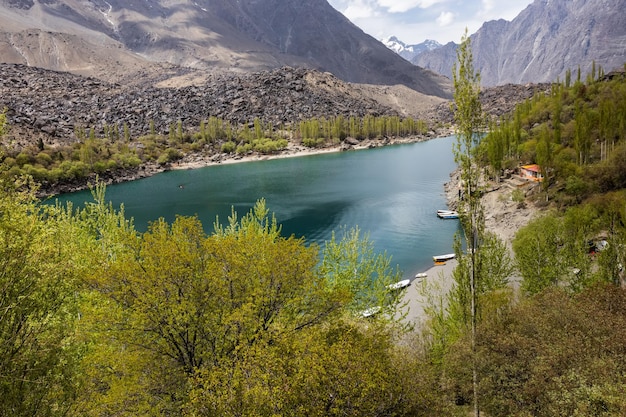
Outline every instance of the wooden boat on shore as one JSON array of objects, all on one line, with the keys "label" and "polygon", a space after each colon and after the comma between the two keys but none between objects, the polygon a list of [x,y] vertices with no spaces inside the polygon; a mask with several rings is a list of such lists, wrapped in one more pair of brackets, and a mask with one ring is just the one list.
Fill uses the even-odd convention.
[{"label": "wooden boat on shore", "polygon": [[457,211],[453,210],[437,210],[437,216],[442,219],[458,219],[459,215]]},{"label": "wooden boat on shore", "polygon": [[445,263],[445,262],[455,258],[456,255],[453,253],[448,253],[450,254],[446,254],[433,256],[433,259],[435,263]]}]

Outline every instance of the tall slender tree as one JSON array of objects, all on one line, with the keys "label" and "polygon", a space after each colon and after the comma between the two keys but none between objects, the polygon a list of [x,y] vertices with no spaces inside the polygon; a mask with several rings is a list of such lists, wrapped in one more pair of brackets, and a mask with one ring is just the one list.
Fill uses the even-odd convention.
[{"label": "tall slender tree", "polygon": [[466,31],[457,50],[457,61],[453,68],[454,94],[454,111],[457,140],[454,147],[455,160],[459,168],[462,185],[462,198],[459,203],[462,214],[461,219],[465,235],[466,243],[469,253],[466,262],[461,263],[467,270],[469,289],[472,365],[472,377],[474,412],[476,417],[480,416],[477,367],[476,360],[476,331],[478,304],[478,292],[480,277],[479,241],[484,231],[484,214],[479,191],[479,167],[476,161],[475,150],[480,140],[481,131],[485,126],[485,119],[479,98],[480,86],[480,74],[474,70],[470,40]]}]

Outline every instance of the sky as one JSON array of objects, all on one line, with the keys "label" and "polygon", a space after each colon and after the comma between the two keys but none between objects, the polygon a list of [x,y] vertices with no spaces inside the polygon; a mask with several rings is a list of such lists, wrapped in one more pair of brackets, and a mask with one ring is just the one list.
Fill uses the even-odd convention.
[{"label": "sky", "polygon": [[451,41],[459,43],[467,27],[470,35],[477,31],[485,21],[504,19],[510,21],[530,4],[533,0],[328,0],[331,6],[342,13],[357,26],[370,35],[379,40],[391,36],[395,36],[406,44],[417,44],[429,39],[445,44]]}]

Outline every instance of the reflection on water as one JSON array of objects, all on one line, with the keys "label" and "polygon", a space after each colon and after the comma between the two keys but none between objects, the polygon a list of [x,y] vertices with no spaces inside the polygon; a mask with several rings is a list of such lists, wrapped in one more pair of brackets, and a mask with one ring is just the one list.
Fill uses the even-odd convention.
[{"label": "reflection on water", "polygon": [[[321,244],[343,226],[352,227],[358,225],[363,232],[368,233],[378,251],[386,251],[408,276],[432,265],[432,255],[451,252],[454,233],[458,230],[458,221],[438,220],[435,211],[446,206],[442,188],[454,166],[452,151],[453,138],[449,137],[426,142],[367,150],[215,166],[194,170],[171,171],[141,180],[109,186],[107,190],[107,197],[116,207],[123,203],[128,216],[133,216],[137,229],[145,230],[149,222],[161,217],[171,222],[177,215],[197,215],[210,233],[217,216],[222,223],[226,223],[233,207],[240,216],[249,211],[258,199],[265,198],[269,209],[274,212],[285,236],[305,237],[307,241]],[[92,198],[88,191],[59,196],[61,201],[70,200],[79,205]]]}]

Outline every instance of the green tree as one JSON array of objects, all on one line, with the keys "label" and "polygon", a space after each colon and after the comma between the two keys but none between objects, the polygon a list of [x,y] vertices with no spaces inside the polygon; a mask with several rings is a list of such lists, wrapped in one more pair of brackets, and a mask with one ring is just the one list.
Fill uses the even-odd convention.
[{"label": "green tree", "polygon": [[[459,168],[463,191],[463,197],[460,202],[461,218],[469,255],[467,265],[459,264],[458,268],[467,268],[457,274],[462,277],[466,275],[469,279],[456,281],[459,286],[467,286],[470,317],[471,344],[472,352],[475,352],[478,303],[478,289],[480,285],[480,248],[479,243],[484,232],[484,214],[480,197],[479,182],[480,176],[479,167],[475,159],[475,151],[480,139],[481,131],[486,125],[479,98],[480,86],[480,75],[474,70],[472,53],[467,29],[457,50],[457,61],[453,67],[454,95],[454,111],[457,141],[454,148],[455,160]],[[474,412],[477,417],[480,415],[479,400],[478,370],[472,353],[472,377]],[[460,252],[461,245],[457,244],[456,252]],[[466,299],[460,299],[463,303]]]},{"label": "green tree", "polygon": [[361,236],[361,230],[357,227],[349,230],[344,230],[340,240],[333,231],[330,241],[325,242],[322,252],[322,259],[319,268],[319,273],[325,280],[330,291],[341,298],[341,304],[348,310],[357,315],[370,308],[379,308],[389,317],[393,317],[400,301],[398,293],[388,288],[389,285],[399,281],[401,275],[398,269],[391,266],[391,258],[384,253],[376,254],[374,250],[374,246],[367,235]]},{"label": "green tree", "polygon": [[68,236],[72,236],[73,230],[59,220],[61,214],[53,207],[39,205],[32,192],[20,191],[33,185],[19,181],[15,184],[2,181],[0,185],[0,416],[64,416],[72,409],[78,390],[78,364],[80,357],[80,350],[74,336],[78,315],[76,295],[79,275],[83,269],[77,259],[80,254],[68,245]]},{"label": "green tree", "polygon": [[513,247],[518,269],[523,279],[521,288],[528,294],[536,294],[548,287],[559,283],[565,267],[564,260],[559,254],[559,250],[565,243],[561,232],[563,227],[562,220],[552,212],[531,222],[525,227],[519,230],[513,242]]},{"label": "green tree", "polygon": [[384,326],[369,322],[367,326],[349,319],[339,319],[322,326],[308,329],[294,337],[285,337],[263,344],[261,348],[248,350],[226,366],[213,371],[203,370],[194,379],[189,402],[185,408],[186,414],[201,416],[275,415],[290,416],[361,416],[402,415],[415,404],[408,399],[413,388],[407,364],[413,362],[410,358],[405,360],[400,355],[391,332]]},{"label": "green tree", "polygon": [[[325,301],[323,288],[313,274],[318,255],[314,248],[307,248],[299,238],[281,238],[275,220],[267,218],[267,210],[262,202],[239,221],[234,214],[227,227],[217,224],[215,236],[206,236],[197,218],[178,218],[171,226],[162,220],[156,221],[144,235],[137,235],[131,231],[119,234],[110,242],[119,242],[116,246],[104,245],[103,250],[115,255],[103,264],[104,271],[95,273],[91,285],[111,300],[115,320],[108,325],[122,342],[119,349],[129,345],[139,348],[141,358],[148,357],[160,365],[141,370],[148,380],[147,386],[159,389],[148,389],[143,395],[158,399],[157,409],[178,409],[185,397],[184,382],[199,370],[225,366],[262,340],[268,340],[312,326],[337,307]],[[111,388],[111,396],[119,391]]]},{"label": "green tree", "polygon": [[537,162],[541,168],[541,173],[543,177],[542,187],[546,192],[550,184],[550,177],[553,170],[553,166],[555,147],[553,143],[553,137],[545,124],[539,131],[539,136],[536,147],[536,154]]},{"label": "green tree", "polygon": [[5,107],[1,113],[0,111],[0,138],[5,135],[7,131],[9,126],[8,124],[7,117],[6,112],[7,114],[7,110]]}]

